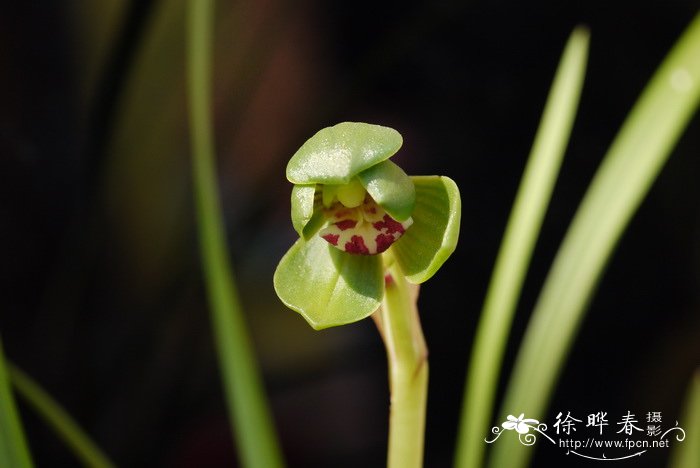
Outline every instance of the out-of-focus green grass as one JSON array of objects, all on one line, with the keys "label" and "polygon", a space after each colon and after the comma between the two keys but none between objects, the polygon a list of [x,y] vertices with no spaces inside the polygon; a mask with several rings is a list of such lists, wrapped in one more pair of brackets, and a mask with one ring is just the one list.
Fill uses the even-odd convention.
[{"label": "out-of-focus green grass", "polygon": [[498,380],[514,314],[525,277],[568,143],[582,90],[588,53],[589,33],[580,27],[573,32],[563,53],[528,161],[495,265],[483,308],[468,368],[457,445],[455,466],[468,468],[481,466],[486,447],[482,439],[492,418]]},{"label": "out-of-focus green grass", "polygon": [[238,289],[229,259],[215,167],[215,151],[211,104],[212,72],[212,39],[214,35],[214,0],[190,0],[188,4],[187,59],[189,108],[194,186],[201,255],[219,364],[230,421],[238,448],[242,465],[251,468],[275,468],[283,466],[282,459],[266,397],[240,302]]},{"label": "out-of-focus green grass", "polygon": [[[515,365],[499,414],[499,421],[505,421],[508,414],[526,413],[526,417],[542,420],[591,298],[618,241],[661,170],[697,108],[700,98],[700,16],[697,16],[664,60],[630,112],[589,187],[560,247],[541,292],[516,359]],[[527,465],[533,451],[512,438],[496,444],[489,466],[518,468]]]}]

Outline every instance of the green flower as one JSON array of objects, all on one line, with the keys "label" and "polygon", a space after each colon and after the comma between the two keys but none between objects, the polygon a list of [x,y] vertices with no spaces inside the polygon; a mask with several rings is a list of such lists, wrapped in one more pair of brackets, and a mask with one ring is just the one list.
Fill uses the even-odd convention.
[{"label": "green flower", "polygon": [[280,261],[274,276],[274,287],[282,302],[302,315],[314,329],[320,329],[358,321],[372,314],[380,305],[384,292],[384,269],[389,262],[396,261],[409,282],[418,284],[427,280],[435,273],[454,250],[458,239],[461,207],[458,188],[450,178],[437,176],[408,176],[395,164],[389,160],[402,145],[402,135],[390,128],[363,123],[344,122],[319,131],[294,154],[287,167],[287,179],[293,183],[291,202],[292,224],[300,237]]}]

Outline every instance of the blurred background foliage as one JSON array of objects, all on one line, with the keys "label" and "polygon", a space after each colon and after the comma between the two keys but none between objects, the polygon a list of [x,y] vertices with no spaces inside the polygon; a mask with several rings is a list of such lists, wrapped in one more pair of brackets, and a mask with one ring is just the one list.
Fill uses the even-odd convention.
[{"label": "blurred background foliage", "polygon": [[[660,61],[700,5],[691,0],[634,2],[475,1],[337,2],[268,0],[252,2],[218,2],[215,52],[214,101],[220,183],[234,267],[289,466],[382,466],[385,457],[388,395],[384,349],[370,321],[317,333],[277,301],[271,282],[274,266],[295,238],[288,214],[290,186],[283,176],[288,157],[317,129],[348,119],[391,125],[404,135],[405,145],[396,158],[409,174],[447,174],[459,184],[463,199],[462,236],[455,255],[421,293],[421,311],[431,355],[431,377],[427,424],[426,467],[450,465],[467,356],[500,239],[562,47],[575,24],[588,24],[592,34],[590,60],[580,111],[519,309],[504,372],[506,378],[524,326],[553,255],[588,182],[628,110]],[[222,398],[203,290],[194,223],[185,92],[184,0],[66,0],[58,2],[6,2],[0,20],[0,235],[2,288],[0,327],[7,356],[38,381],[65,406],[120,466],[219,467],[236,463]],[[700,122],[696,116],[623,239],[595,297],[553,401],[550,420],[558,411],[610,413],[662,411],[671,426],[693,370],[700,362],[700,158]],[[75,460],[49,430],[24,406],[20,407],[37,466],[73,466]],[[533,461],[534,466],[559,466],[560,452],[541,450]],[[661,466],[669,453],[656,450],[634,466]]]}]

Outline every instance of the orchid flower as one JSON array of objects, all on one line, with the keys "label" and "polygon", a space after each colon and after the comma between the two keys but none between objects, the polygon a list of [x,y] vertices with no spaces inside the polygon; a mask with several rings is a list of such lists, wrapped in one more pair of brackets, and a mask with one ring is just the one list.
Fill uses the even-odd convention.
[{"label": "orchid flower", "polygon": [[345,122],[321,130],[303,144],[287,164],[286,176],[293,185],[291,200],[292,224],[300,237],[280,261],[274,276],[275,290],[283,303],[303,316],[313,328],[320,329],[358,321],[372,314],[379,306],[384,294],[385,270],[391,262],[397,262],[407,281],[416,284],[424,282],[434,274],[455,249],[459,232],[460,212],[460,197],[456,184],[448,177],[432,176],[410,177],[398,166],[389,160],[400,148],[403,141],[401,135],[391,128],[363,123]]}]

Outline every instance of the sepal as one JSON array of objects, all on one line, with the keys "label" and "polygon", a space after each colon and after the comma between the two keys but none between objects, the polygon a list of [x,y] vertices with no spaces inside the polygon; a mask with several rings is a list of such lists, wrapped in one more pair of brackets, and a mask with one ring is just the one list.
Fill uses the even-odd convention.
[{"label": "sepal", "polygon": [[399,132],[388,127],[364,123],[344,122],[321,130],[304,143],[300,149],[293,155],[287,166],[286,173],[288,180],[295,184],[347,184],[355,176],[366,169],[393,156],[401,146],[403,141]]},{"label": "sepal", "polygon": [[358,321],[368,316],[378,308],[384,293],[384,283],[381,256],[349,255],[334,248],[317,235],[306,241],[300,239],[294,244],[281,260],[275,272],[273,280],[276,293],[286,306],[301,314],[313,328],[317,330]]},{"label": "sepal", "polygon": [[412,216],[414,223],[406,232],[390,249],[409,281],[416,284],[423,283],[434,275],[456,248],[459,234],[461,214],[461,201],[458,187],[451,178],[438,176],[412,176],[416,191],[416,202]]}]

